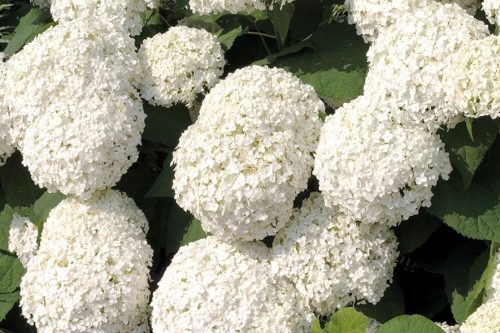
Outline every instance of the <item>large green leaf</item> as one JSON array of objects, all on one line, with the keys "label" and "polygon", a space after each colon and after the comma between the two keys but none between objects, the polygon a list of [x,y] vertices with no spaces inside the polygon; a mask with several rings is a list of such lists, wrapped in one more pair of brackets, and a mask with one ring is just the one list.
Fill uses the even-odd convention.
[{"label": "large green leaf", "polygon": [[215,35],[225,50],[231,49],[235,40],[243,33],[243,28],[237,17],[233,15],[217,15],[213,14],[211,15],[194,15],[184,18],[180,23],[189,27],[204,29]]},{"label": "large green leaf", "polygon": [[160,240],[167,254],[176,252],[180,246],[182,246],[194,241],[204,238],[206,235],[202,228],[200,223],[198,220],[194,219],[192,215],[185,211],[176,204],[174,200],[168,198],[169,205],[163,205],[161,208],[160,217],[156,223],[159,223],[159,229],[162,240]]},{"label": "large green leaf", "polygon": [[438,218],[464,236],[476,239],[488,240],[500,242],[500,189],[493,179],[490,183],[485,181],[479,182],[473,182],[469,188],[465,189],[463,183],[459,178],[452,176],[448,182],[440,181],[435,189],[431,207],[426,210]]},{"label": "large green leaf", "polygon": [[8,242],[10,226],[12,221],[13,211],[11,207],[7,205],[6,205],[0,214],[0,250],[3,250],[8,251]]},{"label": "large green leaf", "polygon": [[34,203],[33,208],[34,213],[37,217],[38,221],[43,222],[47,219],[51,210],[59,204],[65,197],[65,195],[58,193],[50,193],[46,192]]},{"label": "large green leaf", "polygon": [[21,279],[25,272],[25,270],[21,263],[15,256],[3,253],[0,253],[0,293],[10,293],[15,291],[20,285]]},{"label": "large green leaf", "polygon": [[273,25],[274,30],[280,44],[283,45],[287,38],[290,24],[292,18],[295,10],[295,5],[292,3],[288,3],[282,6],[277,5],[273,6],[273,8],[268,11],[268,16],[271,21]]},{"label": "large green leaf", "polygon": [[[496,264],[496,253],[497,247],[493,246],[490,250],[485,251],[478,256],[474,257],[479,249],[470,245],[468,249],[464,246],[461,246],[451,253],[445,269],[446,292],[451,296],[451,307],[455,320],[460,324],[481,305],[483,300],[486,284],[491,278],[494,272]],[[464,266],[469,269],[464,270],[460,265]]]},{"label": "large green leaf", "polygon": [[0,294],[0,321],[4,320],[8,312],[13,308],[16,303],[16,302],[20,300],[20,295],[19,291],[14,291],[16,292],[6,293]]},{"label": "large green leaf", "polygon": [[416,216],[412,217],[408,220],[403,222],[395,229],[395,233],[398,239],[400,255],[403,255],[412,252],[422,246],[429,238],[442,224],[439,220],[432,216],[423,212]]},{"label": "large green leaf", "polygon": [[431,333],[444,333],[444,331],[432,321],[422,316],[418,315],[404,315],[395,318],[389,321],[380,327],[376,332],[377,333]]},{"label": "large green leaf", "polygon": [[473,136],[469,135],[466,123],[462,122],[453,129],[442,135],[442,138],[446,145],[446,148],[450,155],[450,159],[453,166],[460,172],[465,188],[469,187],[476,171],[480,165],[496,138],[498,131],[498,126],[495,121],[488,117],[482,117],[474,121],[472,126]]},{"label": "large green leaf", "polygon": [[146,126],[144,131],[143,138],[155,143],[160,143],[173,150],[177,145],[182,132],[192,123],[190,119],[188,110],[184,107],[179,105],[169,108],[156,107],[146,103],[144,103],[144,109],[147,115],[146,122]]},{"label": "large green leaf", "polygon": [[39,34],[43,32],[52,25],[50,13],[47,10],[38,8],[33,8],[22,18],[13,33],[13,36],[4,51],[6,55],[10,56],[20,50],[23,46],[31,41]]},{"label": "large green leaf", "polygon": [[304,82],[312,85],[320,96],[331,106],[336,108],[362,94],[367,68],[367,62],[366,58],[367,46],[356,33],[354,27],[347,24],[332,23],[321,27],[308,39],[299,45],[301,47],[291,46],[298,52],[287,54],[284,50],[285,55],[278,57],[271,55],[272,64],[286,69],[301,78]]},{"label": "large green leaf", "polygon": [[174,175],[173,165],[171,167],[172,155],[169,155],[163,164],[163,168],[160,174],[159,174],[150,190],[145,194],[145,198],[167,197],[172,198],[174,197],[174,192],[172,186]]},{"label": "large green leaf", "polygon": [[15,153],[12,157],[9,158],[5,165],[0,168],[0,175],[1,185],[7,202],[13,206],[28,206],[30,205],[43,194],[43,190],[34,184],[32,180],[29,172],[21,163],[21,156],[19,153]]},{"label": "large green leaf", "polygon": [[334,313],[331,317],[329,321],[326,325],[324,331],[326,333],[348,333],[365,333],[368,326],[370,322],[370,319],[362,313],[357,311],[353,308],[343,308]]}]

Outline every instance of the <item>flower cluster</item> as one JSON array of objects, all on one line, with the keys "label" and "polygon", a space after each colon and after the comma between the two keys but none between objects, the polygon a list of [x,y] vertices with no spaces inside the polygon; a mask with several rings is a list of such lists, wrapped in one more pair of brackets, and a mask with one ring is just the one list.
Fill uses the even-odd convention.
[{"label": "flower cluster", "polygon": [[296,333],[309,332],[311,323],[314,317],[311,311],[296,293],[290,292],[289,288],[276,285],[268,271],[269,251],[263,243],[247,243],[231,244],[222,242],[212,236],[181,248],[166,271],[153,296],[152,328],[154,332],[242,332],[255,333],[259,332]]},{"label": "flower cluster", "polygon": [[6,160],[11,156],[15,149],[13,143],[9,127],[7,124],[8,122],[7,116],[8,112],[7,106],[4,100],[6,86],[6,66],[4,62],[4,54],[0,52],[0,166],[5,164]]},{"label": "flower cluster", "polygon": [[[207,14],[214,13],[229,12],[235,14],[239,12],[251,12],[255,10],[266,10],[266,0],[189,0],[189,5],[192,11],[199,14]],[[295,1],[293,0],[271,0],[271,6],[282,6],[286,4]]]},{"label": "flower cluster", "polygon": [[448,104],[457,112],[462,112],[465,116],[475,118],[483,116],[488,116],[492,118],[496,118],[500,117],[500,70],[500,36],[492,35],[483,39],[471,42],[464,45],[459,51],[452,65],[447,76],[446,95]]},{"label": "flower cluster", "polygon": [[456,112],[445,104],[446,82],[447,71],[449,64],[462,46],[473,40],[481,39],[489,35],[488,26],[469,15],[457,5],[433,3],[402,15],[394,24],[383,30],[368,51],[368,58],[370,65],[364,90],[365,94],[383,101],[393,100],[401,107],[410,112],[433,129],[445,125],[452,126],[463,119],[463,115]]},{"label": "flower cluster", "polygon": [[483,0],[482,7],[485,13],[487,18],[491,24],[496,24],[499,22],[500,8],[500,3],[496,0]]},{"label": "flower cluster", "polygon": [[135,333],[148,332],[149,273],[152,257],[152,250],[146,241],[147,221],[143,213],[137,208],[132,200],[119,192],[109,190],[102,193],[97,194],[90,200],[83,202],[73,199],[66,199],[51,211],[45,224],[38,253],[27,265],[27,271],[21,282],[21,305],[24,316],[42,333],[76,332],[81,333],[96,332]]},{"label": "flower cluster", "polygon": [[362,96],[337,110],[335,114],[327,118],[321,134],[316,156],[314,172],[320,183],[320,188],[324,195],[326,206],[333,208],[337,207],[340,211],[357,220],[366,223],[382,223],[395,226],[402,220],[418,213],[421,206],[429,206],[433,188],[440,177],[446,179],[452,170],[448,155],[444,149],[444,145],[437,135],[429,133],[423,126],[409,122],[402,122],[397,118],[400,111],[396,108],[391,109],[390,104],[378,105],[370,101],[368,97]]},{"label": "flower cluster", "polygon": [[[394,1],[380,0],[346,0],[345,5],[348,12],[348,22],[351,24],[356,24],[357,33],[363,37],[366,42],[373,42],[381,32],[396,22],[401,16],[418,8],[424,7],[436,2],[436,0],[398,0]],[[480,6],[480,0],[438,0],[438,2],[445,3],[456,3],[470,14],[474,14]]]},{"label": "flower cluster", "polygon": [[[158,4],[158,0],[63,0],[46,0],[51,2],[50,9],[52,15],[55,21],[60,22],[65,22],[72,21],[76,19],[83,19],[90,21],[96,18],[104,22],[109,22],[113,24],[118,28],[124,29],[132,35],[139,35],[143,26],[143,21],[140,14],[148,8],[155,8]],[[46,4],[46,1],[42,1],[42,4]]]},{"label": "flower cluster", "polygon": [[466,320],[460,327],[460,333],[479,333],[488,332],[495,333],[499,332],[500,324],[500,300],[494,300],[485,303],[478,308],[474,313],[469,316]]},{"label": "flower cluster", "polygon": [[38,236],[38,227],[27,218],[14,214],[12,220],[9,231],[8,242],[8,247],[9,251],[15,253],[20,260],[23,266],[27,267],[30,260],[36,255],[38,246],[37,242]]},{"label": "flower cluster", "polygon": [[166,33],[156,35],[144,41],[138,53],[142,67],[143,75],[140,86],[142,97],[152,104],[168,107],[176,103],[181,103],[191,106],[198,94],[203,93],[214,86],[222,75],[225,62],[221,46],[216,37],[205,30],[180,26],[170,28]]},{"label": "flower cluster", "polygon": [[76,20],[50,28],[12,57],[7,64],[7,77],[10,83],[6,87],[6,101],[12,136],[23,155],[23,163],[28,167],[35,182],[48,190],[88,198],[94,192],[115,185],[122,175],[138,157],[137,146],[141,140],[145,116],[140,98],[132,84],[140,74],[140,67],[133,40],[125,34],[99,23]]},{"label": "flower cluster", "polygon": [[310,302],[311,307],[317,312],[327,315],[339,308],[355,302],[364,300],[376,304],[381,298],[391,280],[398,253],[396,238],[388,226],[361,224],[324,206],[323,197],[318,193],[312,193],[309,199],[303,202],[301,208],[296,210],[291,223],[276,235],[272,249],[273,255],[272,265],[273,273],[294,285],[302,297]]},{"label": "flower cluster", "polygon": [[221,239],[255,240],[273,235],[286,224],[292,214],[293,202],[297,194],[306,188],[313,164],[313,153],[317,145],[321,123],[319,114],[324,111],[324,106],[311,86],[303,84],[295,77],[283,70],[256,66],[251,66],[237,71],[215,86],[203,101],[198,121],[184,133],[174,154],[175,174],[173,185],[176,200],[180,206],[189,211],[202,222],[203,228]]}]

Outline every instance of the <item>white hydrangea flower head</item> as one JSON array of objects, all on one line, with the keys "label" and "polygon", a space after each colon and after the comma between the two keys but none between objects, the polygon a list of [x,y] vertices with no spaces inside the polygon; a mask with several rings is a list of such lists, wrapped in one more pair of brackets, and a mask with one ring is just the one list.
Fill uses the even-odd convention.
[{"label": "white hydrangea flower head", "polygon": [[485,303],[480,306],[474,313],[469,316],[466,320],[460,327],[460,333],[500,333],[500,300],[493,300]]},{"label": "white hydrangea flower head", "polygon": [[[404,14],[436,2],[436,0],[346,0],[345,5],[348,12],[348,22],[351,24],[356,24],[357,33],[362,36],[365,42],[372,42],[376,39],[380,32],[386,29],[397,21]],[[444,3],[456,3],[470,14],[474,14],[478,9],[480,5],[480,0],[437,0],[437,2]]]},{"label": "white hydrangea flower head", "polygon": [[7,86],[6,97],[8,108],[8,121],[13,136],[23,156],[23,162],[29,169],[33,179],[39,186],[45,187],[51,192],[59,191],[65,194],[88,198],[92,193],[115,185],[126,171],[138,158],[137,146],[141,141],[141,134],[144,128],[145,115],[142,108],[142,101],[132,83],[140,74],[140,66],[135,50],[134,41],[127,35],[92,23],[78,20],[68,23],[62,23],[46,31],[7,62],[7,77],[10,82]]},{"label": "white hydrangea flower head", "polygon": [[295,196],[306,188],[313,164],[313,153],[316,149],[321,125],[320,112],[324,112],[324,105],[311,86],[301,83],[298,78],[281,69],[253,66],[238,70],[216,85],[204,99],[197,122],[184,133],[174,154],[175,174],[173,185],[176,200],[182,208],[189,211],[201,221],[204,230],[222,239],[248,240],[261,239],[274,234],[288,222],[291,217]]},{"label": "white hydrangea flower head", "polygon": [[56,22],[65,22],[72,21],[76,19],[91,20],[97,19],[109,22],[120,28],[124,29],[129,32],[132,36],[139,35],[143,27],[143,21],[140,14],[149,8],[152,9],[158,7],[159,0],[68,0],[51,0],[51,5],[50,10],[53,17]]},{"label": "white hydrangea flower head", "polygon": [[490,281],[489,280],[486,286],[485,299],[490,300],[490,299],[499,300],[500,302],[500,249],[496,251],[494,264],[495,265],[492,277]]},{"label": "white hydrangea flower head", "polygon": [[325,207],[323,197],[318,193],[312,193],[310,197],[302,203],[302,208],[296,210],[291,223],[276,235],[273,246],[272,272],[279,278],[284,279],[295,286],[303,298],[309,301],[312,309],[317,313],[327,315],[353,302],[369,302],[375,304],[381,299],[392,278],[393,272],[398,254],[396,237],[388,226],[376,224],[360,224],[342,214],[338,213]]},{"label": "white hydrangea flower head", "polygon": [[393,226],[406,219],[417,214],[421,206],[430,207],[433,189],[440,177],[447,179],[452,170],[449,157],[444,148],[444,144],[437,135],[427,131],[424,126],[409,122],[399,121],[404,117],[398,117],[398,110],[388,105],[379,105],[362,96],[337,110],[335,114],[328,117],[322,130],[313,172],[319,180],[320,189],[323,193],[327,207],[334,208],[354,219],[366,223],[381,223]]},{"label": "white hydrangea flower head", "polygon": [[142,97],[154,105],[161,105],[167,107],[177,103],[182,103],[191,107],[198,94],[206,92],[216,84],[222,74],[225,63],[224,54],[220,44],[215,36],[205,30],[180,26],[170,28],[166,33],[156,35],[144,41],[138,53],[142,67],[143,75],[140,86]]},{"label": "white hydrangea flower head", "polygon": [[32,178],[37,185],[44,187],[50,192],[60,192],[67,195],[73,195],[83,199],[89,199],[94,192],[114,186],[137,159],[139,154],[137,147],[141,142],[141,134],[145,125],[145,115],[142,108],[142,102],[138,96],[132,98],[128,96],[97,92],[92,96],[88,96],[81,100],[77,109],[65,110],[60,108],[60,112],[45,114],[32,126],[26,132],[20,148],[23,155],[23,163],[29,170]]},{"label": "white hydrangea flower head", "polygon": [[35,256],[38,248],[37,240],[38,236],[38,227],[27,218],[14,214],[12,220],[9,231],[8,244],[8,250],[16,254],[23,265],[26,267],[31,259]]},{"label": "white hydrangea flower head", "polygon": [[45,224],[38,253],[29,263],[21,284],[21,306],[23,314],[31,324],[35,325],[39,333],[149,333],[148,321],[149,309],[149,269],[152,263],[152,250],[145,239],[148,225],[145,217],[132,200],[118,191],[109,190],[97,194],[90,200],[82,202],[74,198],[65,199],[51,211]]},{"label": "white hydrangea flower head", "polygon": [[473,41],[464,45],[459,51],[449,70],[449,75],[447,75],[446,93],[447,103],[453,107],[457,112],[461,112],[467,117],[477,118],[483,116],[488,116],[492,118],[496,118],[500,117],[500,36],[492,35],[481,40]]},{"label": "white hydrangea flower head", "polygon": [[8,107],[4,99],[6,86],[8,83],[6,77],[6,65],[4,61],[5,56],[4,53],[0,52],[0,166],[4,165],[7,159],[12,155],[15,150],[12,138],[8,124],[9,121],[8,116]]},{"label": "white hydrangea flower head", "polygon": [[460,48],[473,40],[481,39],[489,35],[488,27],[482,22],[473,18],[456,4],[444,4],[434,3],[404,14],[397,21],[382,32],[370,48],[367,55],[370,64],[364,90],[366,95],[377,97],[382,101],[393,100],[408,111],[412,112],[428,125],[430,129],[436,129],[443,125],[453,126],[464,118],[443,102],[445,98],[447,70]]},{"label": "white hydrangea flower head", "polygon": [[295,333],[309,332],[314,316],[291,286],[283,287],[274,281],[269,273],[269,249],[261,243],[243,243],[233,244],[222,242],[211,236],[207,238],[182,247],[173,259],[153,295],[152,306],[152,330],[157,333],[180,332],[240,332],[255,333],[260,332]]},{"label": "white hydrangea flower head", "polygon": [[451,326],[444,322],[436,322],[436,325],[440,327],[445,333],[460,333],[460,327],[459,325],[455,325]]},{"label": "white hydrangea flower head", "polygon": [[[266,8],[266,0],[189,0],[189,5],[191,9],[194,13],[203,14],[217,13],[228,12],[235,14],[239,12],[244,12],[249,13],[255,10],[265,10]],[[291,3],[295,0],[272,0],[272,1],[267,1],[268,4],[270,2],[270,6],[282,6],[287,3]]]},{"label": "white hydrangea flower head", "polygon": [[497,0],[483,0],[482,7],[485,13],[487,18],[491,24],[495,24],[499,23],[500,17],[500,2]]},{"label": "white hydrangea flower head", "polygon": [[[7,85],[5,98],[8,108],[12,135],[16,144],[23,138],[25,130],[38,120],[42,114],[53,114],[63,111],[71,112],[80,109],[80,103],[97,94],[105,99],[113,93],[123,99],[130,94],[137,95],[131,85],[140,76],[141,70],[133,39],[126,34],[115,29],[112,25],[99,21],[76,20],[71,22],[61,23],[46,30],[8,60],[6,68]],[[96,104],[91,110],[85,110],[90,113],[101,106]]]}]

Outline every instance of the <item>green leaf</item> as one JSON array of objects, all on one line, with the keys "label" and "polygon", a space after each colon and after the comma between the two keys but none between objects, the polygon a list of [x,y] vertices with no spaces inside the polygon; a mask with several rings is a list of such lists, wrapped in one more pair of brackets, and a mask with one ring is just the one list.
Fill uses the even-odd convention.
[{"label": "green leaf", "polygon": [[185,18],[181,21],[182,25],[194,28],[204,29],[216,36],[225,51],[231,49],[234,42],[243,32],[242,26],[239,22],[237,16],[231,15],[217,15],[214,14],[210,15],[193,15]]},{"label": "green leaf", "polygon": [[49,215],[50,211],[58,205],[65,197],[65,195],[58,193],[50,193],[46,192],[33,204],[33,210],[39,221],[45,222]]},{"label": "green leaf", "polygon": [[370,322],[370,319],[362,313],[357,311],[353,308],[343,308],[334,313],[331,317],[329,322],[325,325],[325,332],[328,333],[344,332],[355,333],[365,333],[368,326]]},{"label": "green leaf", "polygon": [[33,8],[22,18],[13,33],[13,36],[4,51],[5,55],[11,56],[21,49],[26,44],[33,40],[37,35],[43,32],[52,25],[51,18],[49,11],[45,9]]},{"label": "green leaf", "polygon": [[311,84],[322,99],[333,108],[337,108],[346,102],[350,101],[362,94],[367,68],[367,61],[366,56],[367,46],[357,34],[354,27],[347,24],[334,23],[321,27],[308,39],[303,43],[307,43],[307,47],[301,43],[300,52],[289,54],[273,59],[273,65],[286,69],[296,75],[306,83]]},{"label": "green leaf", "polygon": [[268,10],[268,16],[272,24],[280,45],[283,45],[287,38],[289,29],[290,23],[294,14],[295,9],[295,5],[291,3],[288,3],[282,6],[274,5],[272,9]]},{"label": "green leaf", "polygon": [[159,224],[159,229],[157,229],[161,238],[161,242],[167,254],[176,252],[179,247],[200,239],[206,237],[205,233],[202,229],[199,221],[193,218],[193,216],[178,206],[173,199],[168,199],[170,206],[162,205],[159,221],[155,222]]},{"label": "green leaf", "polygon": [[414,251],[422,246],[439,227],[441,225],[441,221],[430,215],[423,212],[416,216],[410,218],[410,219],[403,222],[394,230],[398,240],[400,255],[403,255]]},{"label": "green leaf", "polygon": [[295,0],[293,3],[295,6],[294,14],[291,20],[289,30],[289,37],[294,41],[300,41],[307,37],[314,32],[322,20],[323,14],[323,5],[322,0]]},{"label": "green leaf", "polygon": [[446,148],[450,155],[450,159],[454,168],[458,170],[462,177],[463,183],[465,188],[469,187],[476,171],[482,162],[488,151],[494,142],[498,132],[498,126],[495,121],[488,117],[482,117],[474,121],[474,136],[468,134],[469,130],[467,121],[460,123],[453,129],[441,136],[446,145]]},{"label": "green leaf", "polygon": [[11,206],[29,206],[42,195],[44,191],[34,184],[32,180],[29,172],[21,163],[21,156],[19,153],[15,153],[11,158],[9,158],[5,165],[0,168],[0,177],[2,188],[4,192],[6,200]]},{"label": "green leaf", "polygon": [[0,256],[0,293],[10,293],[15,291],[20,285],[21,279],[25,272],[25,270],[21,263],[15,256],[7,254],[1,253]]},{"label": "green leaf", "polygon": [[0,214],[0,249],[6,251],[8,251],[8,242],[10,226],[12,221],[13,214],[13,210],[10,206],[6,205]]},{"label": "green leaf", "polygon": [[322,330],[320,322],[318,318],[316,318],[313,322],[312,324],[311,333],[324,333],[323,328]]},{"label": "green leaf", "polygon": [[155,143],[161,143],[173,150],[177,145],[180,137],[183,132],[191,123],[188,110],[184,107],[179,105],[168,108],[157,107],[144,103],[144,109],[147,115],[146,122],[146,126],[144,131],[143,138]]},{"label": "green leaf", "polygon": [[149,191],[145,194],[145,198],[167,197],[172,198],[174,197],[174,192],[172,186],[173,182],[174,174],[173,166],[170,165],[172,160],[172,155],[169,155],[164,162],[162,170],[160,174],[156,179],[153,185]]},{"label": "green leaf", "polygon": [[376,305],[368,304],[358,305],[357,309],[369,317],[375,319],[380,322],[383,323],[391,319],[392,318],[405,313],[405,302],[402,290],[399,283],[399,280],[396,275],[393,282],[385,292],[383,297]]},{"label": "green leaf", "polygon": [[13,308],[16,303],[16,302],[20,300],[20,295],[19,291],[14,291],[16,292],[0,294],[0,321],[4,320],[8,312]]},{"label": "green leaf", "polygon": [[[456,321],[460,324],[482,304],[487,282],[491,279],[494,273],[496,265],[496,253],[497,247],[492,246],[490,250],[483,253],[474,260],[467,275],[467,281],[457,281],[459,277],[450,275],[458,273],[455,265],[459,264],[459,258],[455,258],[451,257],[447,264],[449,271],[445,278],[447,282],[447,291],[451,293],[452,300],[451,305],[452,312]],[[463,258],[462,265],[466,265],[467,253],[461,248],[459,253],[454,254]]]},{"label": "green leaf", "polygon": [[380,327],[375,333],[422,333],[444,333],[444,331],[432,321],[422,316],[418,315],[404,315],[395,318],[389,321]]},{"label": "green leaf", "polygon": [[434,196],[432,202],[432,206],[426,210],[438,218],[461,234],[470,238],[500,242],[500,190],[499,183],[494,181],[488,182],[475,182],[467,189],[465,189],[462,181],[456,177],[452,176],[448,182],[440,181],[434,191]]}]

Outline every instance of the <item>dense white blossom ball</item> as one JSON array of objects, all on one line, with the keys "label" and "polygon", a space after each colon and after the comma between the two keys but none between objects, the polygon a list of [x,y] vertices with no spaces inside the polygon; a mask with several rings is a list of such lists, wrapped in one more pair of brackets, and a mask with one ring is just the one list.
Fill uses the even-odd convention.
[{"label": "dense white blossom ball", "polygon": [[[371,42],[376,39],[379,33],[395,23],[398,18],[407,13],[419,8],[435,3],[437,0],[350,0],[346,0],[345,5],[348,12],[348,22],[351,24],[356,24],[357,33],[362,36],[366,42]],[[480,0],[439,0],[436,2],[446,3],[456,3],[472,15],[476,12],[480,5]]]},{"label": "dense white blossom ball", "polygon": [[86,199],[91,197],[92,193],[114,186],[138,158],[138,151],[137,147],[141,142],[141,134],[145,125],[145,115],[142,108],[142,102],[137,95],[132,99],[128,96],[120,96],[97,92],[92,96],[87,96],[81,100],[78,109],[64,110],[54,114],[48,113],[39,118],[36,124],[28,129],[20,146],[23,157],[23,163],[29,170],[33,181],[41,187],[45,187],[50,192],[58,192]]},{"label": "dense white blossom ball", "polygon": [[473,41],[464,45],[459,51],[454,60],[450,68],[446,86],[447,102],[458,112],[462,113],[466,116],[475,118],[483,116],[488,116],[492,118],[496,118],[500,117],[500,36],[492,35],[481,40]]},{"label": "dense white blossom ball", "polygon": [[51,5],[50,10],[53,17],[56,22],[65,22],[72,21],[76,19],[93,20],[97,19],[109,22],[113,24],[118,28],[126,29],[132,35],[139,35],[143,26],[143,21],[140,14],[150,8],[152,9],[158,6],[158,0],[51,0]]},{"label": "dense white blossom ball", "polygon": [[23,156],[23,164],[27,166],[35,183],[51,192],[59,191],[65,194],[88,198],[92,193],[115,185],[126,171],[138,158],[137,146],[141,141],[145,115],[142,108],[142,101],[132,84],[140,74],[140,67],[133,40],[129,36],[90,22],[75,21],[57,25],[40,35],[20,52],[12,57],[7,64],[7,84],[6,99],[8,107],[8,122],[13,136]]},{"label": "dense white blossom ball", "polygon": [[429,133],[424,127],[417,124],[400,122],[397,109],[393,109],[388,105],[378,105],[370,101],[368,97],[362,96],[338,109],[334,115],[328,117],[322,130],[315,163],[314,173],[317,177],[325,199],[326,206],[337,209],[356,220],[366,223],[379,223],[394,225],[418,213],[421,206],[429,207],[431,203],[432,189],[440,177],[447,179],[452,170],[449,157],[444,148],[444,144],[437,135]]},{"label": "dense white blossom ball", "polygon": [[474,40],[482,39],[489,34],[488,27],[482,22],[473,18],[457,5],[433,3],[402,15],[394,24],[383,30],[368,51],[369,69],[365,85],[365,94],[378,98],[382,101],[393,100],[408,111],[413,113],[431,129],[435,129],[443,125],[452,126],[463,119],[461,114],[457,114],[454,110],[443,102],[445,98],[447,71],[448,67],[460,48]]},{"label": "dense white blossom ball", "polygon": [[485,303],[480,306],[474,313],[469,316],[466,320],[460,327],[460,333],[500,333],[500,300],[493,300]]},{"label": "dense white blossom ball", "polygon": [[5,164],[6,160],[11,156],[15,149],[14,145],[8,124],[9,123],[8,114],[8,107],[4,99],[7,82],[6,75],[6,65],[4,62],[4,54],[0,51],[0,166]]},{"label": "dense white blossom ball", "polygon": [[40,246],[37,254],[29,263],[21,284],[21,306],[23,315],[42,333],[148,333],[149,271],[152,259],[152,250],[146,241],[147,221],[144,215],[130,198],[119,192],[109,190],[97,194],[89,201],[81,202],[73,198],[65,199],[51,211],[43,229]]},{"label": "dense white blossom ball", "polygon": [[249,13],[255,10],[266,10],[266,3],[271,4],[271,6],[282,6],[286,4],[295,1],[293,0],[273,0],[269,1],[261,0],[189,0],[189,5],[192,11],[199,14],[207,14],[214,13],[229,12],[235,14],[239,12],[245,12]]},{"label": "dense white blossom ball", "polygon": [[301,83],[298,78],[281,69],[252,66],[237,71],[215,86],[204,99],[197,122],[184,133],[174,154],[175,174],[173,185],[176,200],[181,207],[191,212],[201,221],[203,228],[221,239],[235,239],[246,240],[261,239],[274,234],[290,220],[295,196],[306,188],[313,164],[313,155],[318,141],[321,124],[320,113],[324,111],[324,105],[311,86]]},{"label": "dense white blossom ball", "polygon": [[392,276],[398,254],[397,241],[392,231],[385,225],[362,224],[325,207],[323,197],[318,193],[313,193],[295,212],[291,223],[276,235],[272,250],[273,258],[271,262],[274,274],[294,285],[304,299],[308,300],[313,310],[323,315],[327,315],[351,303],[367,301],[374,304],[380,300],[392,280]]},{"label": "dense white blossom ball", "polygon": [[261,243],[243,243],[233,244],[222,242],[211,236],[206,239],[195,242],[181,248],[168,267],[153,296],[152,307],[152,328],[155,333],[186,332],[237,332],[258,333],[262,332],[293,333],[309,332],[314,316],[292,287],[282,287],[272,279],[269,270],[269,250]]},{"label": "dense white blossom ball", "polygon": [[485,13],[487,18],[491,24],[495,24],[499,22],[500,16],[499,18],[500,12],[500,2],[497,0],[483,0],[482,7]]},{"label": "dense white blossom ball", "polygon": [[216,37],[205,30],[180,26],[170,28],[166,33],[156,35],[144,41],[138,53],[142,67],[143,75],[140,86],[142,97],[155,105],[161,105],[167,107],[177,103],[181,103],[191,106],[198,94],[203,93],[213,87],[217,82],[222,74],[225,63],[223,51]]},{"label": "dense white blossom ball", "polygon": [[[23,138],[25,130],[36,122],[41,115],[71,112],[91,113],[100,107],[101,99],[105,102],[113,94],[113,98],[127,99],[129,94],[137,95],[131,84],[140,76],[141,70],[133,39],[124,33],[116,30],[113,26],[97,20],[77,20],[71,22],[61,23],[46,30],[8,60],[6,68],[6,77],[7,81],[5,97],[8,107],[12,135],[16,144]],[[85,102],[91,97],[100,102],[93,105]],[[86,110],[79,107],[82,102],[87,103]]]},{"label": "dense white blossom ball", "polygon": [[31,259],[35,256],[38,248],[37,240],[38,236],[38,227],[27,218],[14,214],[12,220],[9,231],[8,240],[8,247],[9,251],[15,253],[18,257],[22,264],[26,267]]}]

